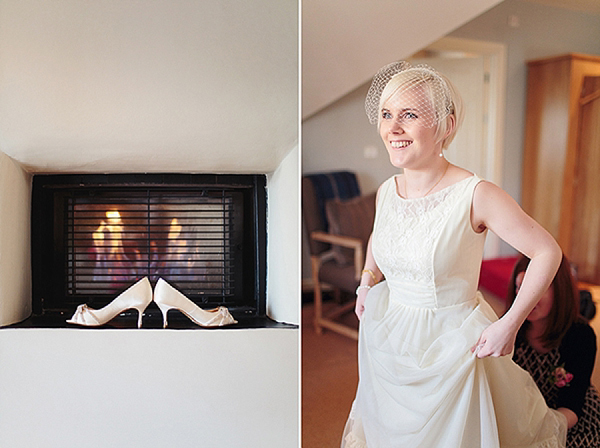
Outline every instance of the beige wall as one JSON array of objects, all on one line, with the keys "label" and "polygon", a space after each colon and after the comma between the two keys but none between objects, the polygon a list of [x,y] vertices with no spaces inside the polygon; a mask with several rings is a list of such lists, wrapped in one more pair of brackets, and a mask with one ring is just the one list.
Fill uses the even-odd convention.
[{"label": "beige wall", "polygon": [[[505,44],[507,49],[507,74],[504,145],[503,187],[518,201],[521,196],[521,185],[525,116],[526,80],[526,61],[539,58],[573,52],[600,55],[600,15],[592,15],[560,8],[546,6],[521,0],[506,0],[448,35],[455,37],[496,42]],[[518,27],[514,28],[507,23],[509,18],[518,20]]]},{"label": "beige wall", "polygon": [[355,0],[303,0],[302,5],[302,58],[302,94],[303,118],[310,117],[368,80],[378,68],[394,60],[405,58],[502,1],[498,0],[439,0],[415,1],[381,0],[370,2]]},{"label": "beige wall", "polygon": [[0,152],[0,325],[5,325],[17,322],[26,318],[31,313],[31,273],[30,250],[30,218],[31,176],[9,157]]}]

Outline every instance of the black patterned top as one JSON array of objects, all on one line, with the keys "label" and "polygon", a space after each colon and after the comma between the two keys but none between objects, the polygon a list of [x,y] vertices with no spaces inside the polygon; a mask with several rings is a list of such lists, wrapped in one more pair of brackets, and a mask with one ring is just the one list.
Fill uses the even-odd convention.
[{"label": "black patterned top", "polygon": [[554,408],[564,407],[573,411],[578,417],[578,423],[568,431],[567,447],[600,447],[600,396],[597,390],[590,382],[596,355],[596,337],[592,328],[585,323],[579,322],[572,325],[564,337],[559,347],[543,354],[538,352],[530,346],[524,337],[518,337],[513,358],[515,362],[530,373],[544,397],[549,407]]}]

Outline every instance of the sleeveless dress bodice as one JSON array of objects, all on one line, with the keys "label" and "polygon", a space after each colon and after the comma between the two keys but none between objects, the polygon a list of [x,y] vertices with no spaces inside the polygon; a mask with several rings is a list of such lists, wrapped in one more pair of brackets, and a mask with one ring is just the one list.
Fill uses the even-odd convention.
[{"label": "sleeveless dress bodice", "polygon": [[379,199],[381,206],[375,222],[372,247],[377,264],[387,280],[391,299],[410,306],[435,309],[461,304],[475,297],[485,238],[485,234],[479,234],[472,230],[470,219],[470,197],[478,179],[472,176],[431,195],[414,199],[404,199],[396,193],[395,177],[387,181],[381,189]]},{"label": "sleeveless dress bodice", "polygon": [[481,334],[497,317],[477,289],[486,234],[473,231],[470,217],[473,194],[480,178],[471,176],[423,198],[405,199],[398,195],[394,176],[380,187],[372,239],[372,254],[385,279],[369,291],[359,329],[359,388],[345,429],[342,448],[439,447],[564,447],[566,419],[548,408],[530,376],[507,357],[478,359],[470,350]]}]

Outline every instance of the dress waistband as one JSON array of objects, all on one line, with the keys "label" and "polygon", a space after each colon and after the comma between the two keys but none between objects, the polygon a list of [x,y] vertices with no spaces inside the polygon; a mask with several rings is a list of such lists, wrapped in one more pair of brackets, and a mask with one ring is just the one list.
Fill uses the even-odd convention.
[{"label": "dress waistband", "polygon": [[389,299],[390,303],[395,303],[412,308],[425,309],[433,309],[450,308],[468,305],[475,306],[483,297],[479,291],[449,290],[440,290],[432,286],[407,282],[396,282],[388,282],[389,294]]}]

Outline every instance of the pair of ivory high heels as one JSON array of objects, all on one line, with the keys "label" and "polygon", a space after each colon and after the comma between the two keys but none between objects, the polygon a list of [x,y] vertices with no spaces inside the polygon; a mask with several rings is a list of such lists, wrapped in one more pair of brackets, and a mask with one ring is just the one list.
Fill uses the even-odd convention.
[{"label": "pair of ivory high heels", "polygon": [[141,328],[143,312],[153,300],[160,309],[163,319],[163,328],[167,327],[167,315],[169,310],[178,309],[197,325],[205,327],[222,326],[237,323],[231,315],[226,307],[221,306],[211,310],[204,310],[196,305],[184,295],[161,278],[157,282],[153,293],[151,285],[147,277],[144,277],[122,293],[106,306],[98,310],[90,308],[85,303],[78,306],[73,316],[66,322],[83,326],[98,326],[103,325],[127,309],[134,309],[138,311],[138,328]]}]

